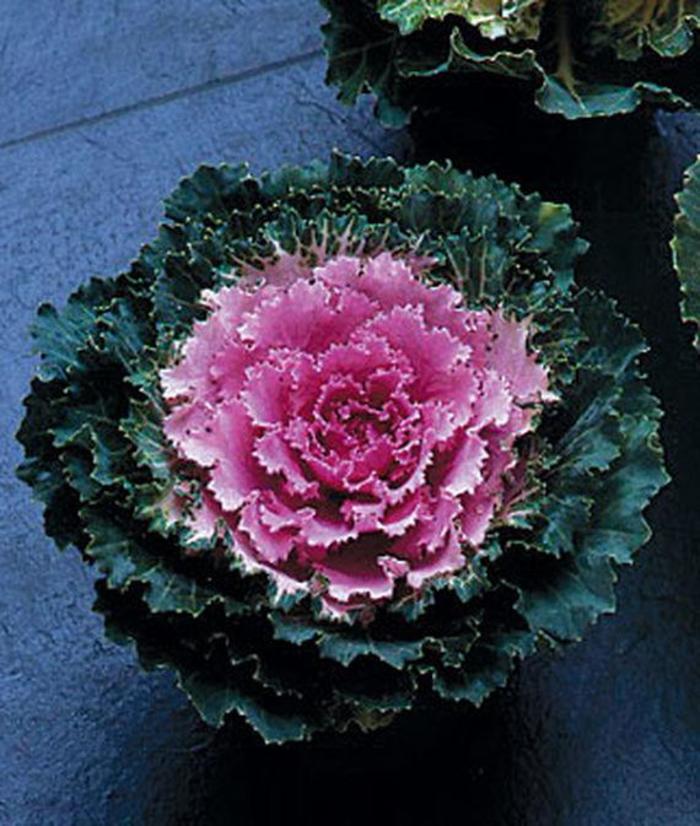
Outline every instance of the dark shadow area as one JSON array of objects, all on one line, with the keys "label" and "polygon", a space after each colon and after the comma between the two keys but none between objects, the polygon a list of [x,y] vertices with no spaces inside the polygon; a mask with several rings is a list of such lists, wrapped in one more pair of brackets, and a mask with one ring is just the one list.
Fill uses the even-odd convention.
[{"label": "dark shadow area", "polygon": [[339,826],[380,821],[388,826],[422,826],[427,823],[447,823],[465,807],[466,823],[515,822],[507,817],[513,751],[509,742],[508,715],[504,709],[509,697],[505,694],[488,702],[480,712],[470,709],[437,709],[399,719],[389,728],[368,736],[354,730],[342,736],[324,735],[309,743],[266,747],[239,722],[232,721],[218,734],[201,731],[207,745],[189,758],[186,770],[190,791],[171,823],[181,824],[234,824],[321,823],[331,820]]}]

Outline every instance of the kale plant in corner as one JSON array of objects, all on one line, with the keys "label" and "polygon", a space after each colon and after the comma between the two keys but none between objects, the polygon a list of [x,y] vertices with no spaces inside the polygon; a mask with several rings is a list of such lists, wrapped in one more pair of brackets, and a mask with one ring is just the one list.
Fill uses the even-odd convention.
[{"label": "kale plant in corner", "polygon": [[134,640],[144,667],[170,667],[206,722],[219,726],[232,711],[241,715],[269,742],[301,739],[321,729],[374,728],[431,696],[480,704],[537,645],[577,640],[600,614],[614,610],[615,565],[629,563],[650,532],[641,512],[666,480],[658,438],[660,411],[639,370],[643,339],[606,296],[574,286],[573,265],[585,248],[567,209],[491,178],[477,178],[434,164],[406,169],[385,158],[366,161],[337,154],[324,163],[252,177],[245,166],[202,167],[167,199],[167,222],[129,270],[113,279],[91,281],[71,296],[64,310],[42,305],[33,332],[42,358],[19,434],[27,457],[18,472],[45,505],[45,530],[60,546],[75,545],[102,573],[97,604],[115,640]]},{"label": "kale plant in corner", "polygon": [[[696,328],[700,328],[700,157],[686,172],[683,189],[676,197],[679,210],[675,220],[675,233],[672,246],[675,267],[679,277],[682,295],[681,310],[683,320],[694,324]],[[700,351],[700,333],[697,329],[694,342],[696,348]]]},{"label": "kale plant in corner", "polygon": [[[432,105],[436,89],[442,87],[467,110],[486,95],[497,101],[506,84],[516,84],[533,95],[539,109],[573,119],[629,113],[645,102],[676,108],[698,105],[696,28],[700,25],[700,0],[509,0],[321,0],[331,16],[323,28],[329,65],[326,81],[339,87],[339,99],[352,104],[362,92],[371,91],[376,95],[378,116],[387,126],[403,126],[415,106]],[[485,78],[500,79],[501,85],[486,85]]]}]

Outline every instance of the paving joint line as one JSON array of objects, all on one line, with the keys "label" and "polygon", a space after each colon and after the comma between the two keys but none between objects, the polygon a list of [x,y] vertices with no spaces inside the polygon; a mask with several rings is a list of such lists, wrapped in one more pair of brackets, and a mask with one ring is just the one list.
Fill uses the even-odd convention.
[{"label": "paving joint line", "polygon": [[0,150],[10,149],[73,131],[74,130],[112,120],[126,115],[151,109],[185,98],[202,94],[241,82],[253,79],[278,70],[312,61],[323,54],[323,48],[317,48],[312,50],[253,68],[247,69],[167,93],[115,108],[104,112],[67,122],[0,143]]}]

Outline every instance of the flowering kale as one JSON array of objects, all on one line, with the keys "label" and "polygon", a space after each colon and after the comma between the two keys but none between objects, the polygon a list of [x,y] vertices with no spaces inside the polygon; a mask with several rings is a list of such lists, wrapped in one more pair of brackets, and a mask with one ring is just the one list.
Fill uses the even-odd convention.
[{"label": "flowering kale", "polygon": [[[683,190],[675,197],[680,209],[675,221],[675,236],[672,243],[675,267],[680,279],[682,295],[681,311],[683,319],[700,327],[700,157],[686,172]],[[694,344],[700,351],[700,333],[696,332]]]},{"label": "flowering kale", "polygon": [[577,639],[600,614],[614,610],[615,563],[627,563],[650,535],[641,511],[666,479],[658,443],[659,408],[639,373],[640,336],[604,296],[573,286],[573,265],[584,248],[568,210],[490,178],[479,179],[436,164],[405,169],[390,160],[362,161],[337,154],[329,162],[254,177],[243,167],[202,167],[166,201],[167,223],[126,274],[79,288],[62,311],[43,305],[33,331],[42,360],[19,435],[27,456],[19,471],[45,505],[45,530],[62,546],[73,544],[102,572],[97,605],[115,639],[135,641],[145,667],[170,666],[206,721],[218,726],[232,710],[241,714],[268,740],[300,739],[319,729],[380,726],[427,694],[478,704],[508,677],[514,661],[542,644]]},{"label": "flowering kale", "polygon": [[327,82],[339,86],[339,99],[352,104],[363,91],[376,94],[378,116],[388,126],[404,125],[415,106],[429,105],[440,80],[468,109],[470,91],[476,100],[492,92],[497,99],[500,86],[484,87],[483,76],[514,82],[534,94],[537,106],[546,112],[560,114],[570,119],[629,113],[645,102],[676,108],[698,104],[697,69],[690,63],[697,58],[693,32],[700,24],[700,0],[480,0],[321,0],[331,15],[324,28],[329,65]]}]

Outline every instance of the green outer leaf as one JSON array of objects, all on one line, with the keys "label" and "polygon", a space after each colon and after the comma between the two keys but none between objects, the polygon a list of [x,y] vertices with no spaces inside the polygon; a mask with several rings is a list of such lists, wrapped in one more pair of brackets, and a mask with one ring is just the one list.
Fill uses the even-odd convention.
[{"label": "green outer leaf", "polygon": [[346,667],[360,656],[374,656],[391,666],[400,670],[409,662],[420,659],[425,640],[405,641],[382,640],[373,637],[372,632],[360,633],[356,631],[336,632],[332,634],[324,634],[317,624],[303,619],[299,620],[276,611],[271,617],[274,625],[276,638],[299,644],[313,640],[317,642],[321,656],[335,660]]},{"label": "green outer leaf", "polygon": [[547,487],[566,492],[544,500],[540,506],[549,523],[532,549],[561,559],[555,568],[549,561],[531,564],[551,573],[549,578],[533,576],[533,569],[516,571],[509,579],[519,592],[517,607],[533,629],[561,640],[581,638],[586,627],[602,614],[613,611],[616,575],[611,563],[631,563],[633,555],[652,535],[639,505],[649,501],[670,480],[663,467],[658,431],[661,413],[657,402],[639,376],[637,358],[645,347],[638,330],[615,312],[612,301],[583,290],[578,296],[577,315],[594,346],[585,348],[581,384],[571,390],[571,404],[578,415],[573,427],[555,444],[554,463]]},{"label": "green outer leaf", "polygon": [[541,587],[534,584],[529,587],[520,586],[520,597],[517,604],[518,609],[527,619],[531,626],[540,632],[544,631],[559,640],[580,640],[586,627],[592,623],[603,613],[609,613],[615,610],[614,587],[616,576],[607,558],[591,559],[584,556],[576,558],[568,556],[562,559],[555,571],[550,570]]},{"label": "green outer leaf", "polygon": [[685,173],[683,188],[676,196],[679,211],[675,219],[675,233],[671,244],[675,269],[679,277],[682,295],[681,312],[683,320],[695,325],[698,330],[695,335],[694,346],[700,351],[700,157]]},{"label": "green outer leaf", "polygon": [[[375,28],[370,36],[352,19],[348,20],[341,14],[334,14],[322,28],[325,40],[325,46],[329,59],[326,82],[339,88],[338,99],[348,105],[353,105],[361,94],[371,88],[377,95],[376,111],[382,123],[390,128],[401,128],[410,120],[410,113],[402,102],[401,81],[394,68],[399,33],[380,25]],[[322,0],[323,5],[332,10],[340,0]],[[356,14],[361,14],[359,7]]]},{"label": "green outer leaf", "polygon": [[118,521],[116,504],[110,508],[111,519],[103,510],[95,508],[83,508],[80,512],[90,534],[90,541],[84,552],[106,576],[106,582],[111,589],[126,590],[135,583],[145,586],[144,599],[150,610],[156,613],[186,613],[196,618],[214,603],[222,604],[227,614],[236,614],[249,608],[236,600],[227,597],[215,588],[202,585],[194,579],[178,573],[168,568],[166,560],[159,559],[144,544],[148,539]]},{"label": "green outer leaf", "polygon": [[570,120],[581,118],[606,117],[631,113],[645,104],[671,109],[692,109],[692,104],[680,95],[676,94],[669,88],[646,81],[638,81],[629,86],[614,84],[592,83],[577,83],[575,95],[556,78],[542,73],[542,83],[535,96],[536,103],[543,111],[553,114],[559,114]]},{"label": "green outer leaf", "polygon": [[506,685],[515,661],[528,655],[534,649],[534,636],[527,632],[507,632],[484,639],[474,655],[461,665],[460,669],[449,669],[442,672],[432,671],[432,684],[437,694],[442,698],[455,701],[467,701],[478,707],[493,691]]},{"label": "green outer leaf", "polygon": [[303,740],[310,734],[309,726],[302,716],[276,714],[266,710],[254,699],[233,686],[224,685],[196,671],[180,671],[178,677],[178,684],[188,695],[206,722],[215,727],[220,727],[228,714],[234,711],[240,714],[262,737],[266,743],[280,743]]},{"label": "green outer leaf", "polygon": [[319,649],[322,656],[334,659],[344,665],[348,665],[360,656],[373,655],[390,665],[400,670],[409,662],[420,659],[422,654],[423,640],[399,642],[385,641],[375,639],[369,634],[356,637],[347,637],[335,634],[322,637],[319,643]]},{"label": "green outer leaf", "polygon": [[50,305],[44,304],[39,307],[36,319],[30,331],[35,341],[34,351],[40,354],[42,361],[37,375],[44,381],[55,379],[67,379],[71,370],[79,369],[79,353],[88,346],[95,331],[96,321],[102,309],[110,303],[116,291],[116,281],[93,278],[87,285],[78,289],[69,299],[67,306],[60,314]]}]

